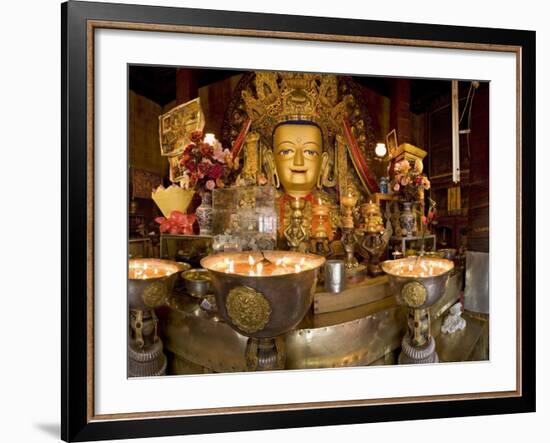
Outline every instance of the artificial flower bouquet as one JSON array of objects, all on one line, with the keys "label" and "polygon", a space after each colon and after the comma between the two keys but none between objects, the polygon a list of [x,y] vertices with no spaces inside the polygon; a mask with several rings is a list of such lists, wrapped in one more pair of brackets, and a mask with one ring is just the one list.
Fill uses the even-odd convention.
[{"label": "artificial flower bouquet", "polygon": [[189,189],[195,189],[201,191],[211,191],[216,188],[223,188],[229,176],[237,166],[229,149],[223,149],[222,144],[213,137],[205,137],[201,131],[195,131],[190,136],[191,142],[184,149],[180,159],[180,164],[184,170],[184,178],[182,181],[182,187]]},{"label": "artificial flower bouquet", "polygon": [[430,182],[427,177],[423,173],[423,165],[422,161],[417,159],[412,167],[408,159],[404,159],[394,164],[393,173],[391,184],[391,189],[402,201],[409,202],[419,201],[423,199],[423,191],[430,189]]}]

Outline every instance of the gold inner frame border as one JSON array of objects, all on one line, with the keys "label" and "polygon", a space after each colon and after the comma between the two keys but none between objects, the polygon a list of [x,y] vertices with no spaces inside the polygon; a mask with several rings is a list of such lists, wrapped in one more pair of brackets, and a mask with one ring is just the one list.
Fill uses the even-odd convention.
[{"label": "gold inner frame border", "polygon": [[[281,411],[411,403],[425,403],[441,401],[453,401],[518,397],[522,396],[522,299],[521,284],[522,270],[521,266],[522,248],[521,236],[522,228],[522,168],[521,159],[522,137],[521,131],[522,111],[521,101],[522,93],[522,46],[459,42],[341,35],[240,29],[124,22],[120,21],[87,20],[87,202],[87,400],[87,422],[151,418],[270,412]],[[379,399],[351,400],[341,400],[318,402],[191,409],[164,411],[136,412],[94,415],[94,290],[94,163],[94,31],[101,28],[110,29],[229,36],[336,42],[364,44],[404,46],[414,47],[507,52],[516,54],[516,331],[516,390],[458,394],[398,397]]]}]

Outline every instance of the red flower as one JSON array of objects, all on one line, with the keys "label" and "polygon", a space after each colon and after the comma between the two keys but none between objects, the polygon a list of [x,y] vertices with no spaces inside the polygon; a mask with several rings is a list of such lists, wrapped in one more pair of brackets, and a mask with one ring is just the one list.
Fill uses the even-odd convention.
[{"label": "red flower", "polygon": [[202,141],[203,137],[203,135],[202,131],[195,131],[190,134],[190,138],[194,143],[198,143]]},{"label": "red flower", "polygon": [[213,154],[213,147],[210,145],[206,143],[200,143],[199,148],[200,154],[204,157],[211,157]]},{"label": "red flower", "polygon": [[179,166],[184,166],[191,158],[189,154],[183,154],[183,155],[180,160],[179,164],[181,165]]},{"label": "red flower", "polygon": [[209,170],[207,175],[215,180],[216,180],[222,176],[223,172],[223,168],[221,164],[220,163],[216,163]]},{"label": "red flower", "polygon": [[207,161],[203,161],[199,163],[198,168],[200,172],[204,174],[208,174],[210,169],[211,169],[211,163]]},{"label": "red flower", "polygon": [[185,164],[185,168],[190,171],[188,172],[194,173],[196,169],[196,167],[195,162],[191,159],[189,159]]}]

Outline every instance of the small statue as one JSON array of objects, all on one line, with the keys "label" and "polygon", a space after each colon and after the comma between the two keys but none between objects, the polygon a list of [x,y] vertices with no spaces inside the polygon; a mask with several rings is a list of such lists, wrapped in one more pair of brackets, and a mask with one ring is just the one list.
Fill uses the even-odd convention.
[{"label": "small statue", "polygon": [[461,303],[459,301],[449,309],[449,315],[445,318],[441,327],[441,331],[444,333],[451,334],[457,331],[462,330],[466,327],[466,320],[461,317],[462,309]]}]

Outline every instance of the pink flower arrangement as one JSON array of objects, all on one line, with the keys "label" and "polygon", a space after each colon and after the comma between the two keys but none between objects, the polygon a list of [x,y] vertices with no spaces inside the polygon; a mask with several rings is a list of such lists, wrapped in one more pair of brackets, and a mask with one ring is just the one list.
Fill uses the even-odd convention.
[{"label": "pink flower arrangement", "polygon": [[404,201],[418,201],[421,197],[421,191],[430,189],[430,183],[427,177],[422,173],[423,169],[423,165],[422,161],[417,159],[412,167],[408,160],[404,159],[394,165],[392,180],[390,184],[391,189]]},{"label": "pink flower arrangement", "polygon": [[180,158],[180,164],[184,169],[184,173],[188,178],[187,182],[189,187],[198,189],[211,191],[217,187],[225,187],[225,180],[237,165],[228,149],[224,149],[219,141],[215,140],[211,143],[205,142],[204,136],[202,132],[198,131],[190,135],[191,143],[186,146]]}]

